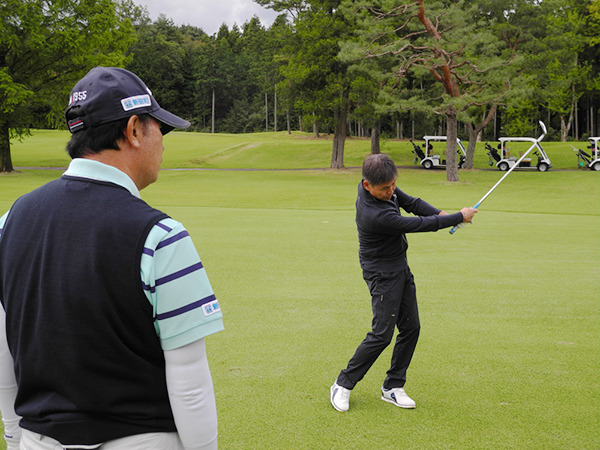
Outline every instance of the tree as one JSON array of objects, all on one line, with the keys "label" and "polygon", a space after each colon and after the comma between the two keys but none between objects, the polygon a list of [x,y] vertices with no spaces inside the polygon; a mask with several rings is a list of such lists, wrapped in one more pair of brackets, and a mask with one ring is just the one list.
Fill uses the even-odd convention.
[{"label": "tree", "polygon": [[589,15],[587,18],[587,23],[584,31],[588,39],[588,44],[582,59],[586,61],[592,68],[592,77],[589,81],[586,97],[589,109],[588,131],[589,135],[594,136],[600,135],[600,115],[597,114],[600,106],[600,35],[597,31],[600,27],[600,0],[592,0],[589,5]]},{"label": "tree", "polygon": [[282,78],[279,69],[281,64],[274,55],[279,53],[285,42],[287,26],[284,16],[279,16],[270,30],[265,30],[256,16],[244,25],[242,39],[244,47],[243,51],[249,62],[248,76],[253,85],[252,99],[257,103],[258,97],[269,99],[273,98],[273,121],[269,120],[268,108],[268,101],[265,107],[265,113],[263,122],[267,125],[263,128],[268,131],[271,122],[274,128],[277,121],[276,87]]},{"label": "tree", "polygon": [[56,126],[63,123],[62,113],[67,105],[68,93],[73,84],[95,65],[123,66],[127,62],[126,51],[135,39],[135,35],[130,17],[135,16],[132,3],[117,3],[110,0],[58,1],[5,0],[0,5],[0,171],[9,172],[13,170],[10,148],[10,139],[26,135],[35,117],[42,117],[47,124]]},{"label": "tree", "polygon": [[560,130],[561,139],[565,139],[572,128],[577,128],[577,109],[580,98],[586,98],[593,110],[594,74],[594,61],[598,61],[598,48],[593,48],[599,24],[593,18],[594,1],[584,0],[509,0],[502,2],[491,0],[478,0],[486,5],[482,8],[495,18],[494,31],[500,34],[520,62],[513,64],[520,75],[520,81],[511,77],[511,91],[519,83],[519,88],[503,108],[502,132],[509,135],[530,134],[540,118],[544,118],[548,126]]},{"label": "tree", "polygon": [[[481,122],[478,123],[473,119],[466,122],[466,126],[469,137],[465,160],[463,167],[465,169],[472,169],[474,164],[475,145],[478,140],[478,138],[483,130],[490,122],[495,115],[498,107],[498,103],[493,103],[486,111],[484,108],[484,116]],[[481,112],[481,108],[474,108],[476,111]]]},{"label": "tree", "polygon": [[279,110],[284,110],[286,118],[288,135],[291,133],[291,113],[295,112],[294,103],[294,99],[295,95],[294,91],[289,89],[290,85],[282,84],[283,78],[281,74],[281,67],[286,64],[287,60],[283,50],[286,44],[291,38],[293,30],[287,19],[286,15],[280,14],[273,23],[269,31],[269,42],[268,49],[272,60],[270,64],[271,69],[278,75],[272,77],[277,80],[275,93]]},{"label": "tree", "polygon": [[171,19],[162,15],[152,24],[138,27],[138,39],[130,50],[134,57],[126,68],[138,75],[152,91],[154,96],[158,99],[162,107],[187,119],[191,119],[190,114],[193,109],[193,97],[184,93],[190,92],[188,83],[190,78],[188,74],[189,68],[186,58],[186,49],[184,45],[184,35]]},{"label": "tree", "polygon": [[343,157],[346,134],[351,79],[347,71],[348,65],[337,58],[340,40],[352,34],[351,28],[339,10],[339,0],[311,0],[294,2],[270,1],[265,0],[260,3],[273,9],[292,11],[294,31],[284,50],[286,62],[280,69],[284,78],[282,88],[287,92],[296,91],[296,103],[304,113],[314,114],[319,122],[328,122],[333,125],[334,133],[332,152],[331,168],[338,169],[344,167]]},{"label": "tree", "polygon": [[277,12],[281,12],[285,11],[294,21],[298,20],[301,13],[307,9],[309,4],[306,0],[253,0],[258,4],[265,7],[272,9]]},{"label": "tree", "polygon": [[[556,113],[560,120],[560,131],[561,141],[565,142],[573,124],[578,101],[585,91],[585,85],[591,77],[591,71],[589,66],[580,60],[580,56],[589,40],[584,34],[585,22],[584,18],[589,12],[587,8],[589,1],[575,0],[548,0],[540,3],[539,8],[545,20],[544,37],[533,42],[530,48],[532,58],[537,69],[535,73],[540,87],[541,97],[550,111]],[[543,49],[543,59],[539,58],[539,49]]]},{"label": "tree", "polygon": [[422,89],[417,95],[409,95],[409,90],[404,91],[404,100],[399,99],[399,103],[414,108],[433,110],[447,118],[447,180],[458,181],[458,163],[456,157],[456,139],[458,135],[457,123],[459,114],[468,117],[467,112],[471,107],[497,104],[503,93],[502,68],[507,62],[501,58],[501,41],[490,32],[484,16],[478,14],[478,6],[460,0],[432,1],[416,0],[399,3],[393,0],[382,0],[375,5],[367,0],[346,0],[343,5],[347,14],[352,14],[360,24],[361,30],[358,41],[347,44],[346,51],[355,51],[361,47],[364,58],[396,58],[394,72],[398,78],[397,87],[406,87],[407,82],[403,83],[402,78],[424,79],[425,72],[437,83],[431,86],[428,92],[429,99],[424,102]]}]

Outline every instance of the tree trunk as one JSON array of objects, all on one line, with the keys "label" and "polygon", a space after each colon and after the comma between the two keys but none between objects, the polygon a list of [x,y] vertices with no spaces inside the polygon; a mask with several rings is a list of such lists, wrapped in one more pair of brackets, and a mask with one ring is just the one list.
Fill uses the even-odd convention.
[{"label": "tree trunk", "polygon": [[573,119],[573,112],[571,111],[568,121],[565,121],[565,117],[561,114],[560,116],[561,130],[561,142],[566,142],[569,133],[572,125]]},{"label": "tree trunk", "polygon": [[276,132],[278,131],[277,114],[277,89],[277,84],[275,84],[274,95],[274,131]]},{"label": "tree trunk", "polygon": [[334,106],[334,113],[335,127],[333,143],[331,166],[332,169],[339,169],[344,168],[344,148],[346,136],[347,116],[347,100],[348,93],[344,92],[342,95],[343,98],[339,105]]},{"label": "tree trunk", "polygon": [[[578,113],[578,101],[576,93],[575,85],[573,84],[571,85],[572,97],[572,102],[571,115],[573,118],[573,132],[574,130],[573,136],[574,140],[579,140],[579,136]],[[577,62],[574,64],[577,66]],[[577,61],[577,56],[575,60]]]},{"label": "tree trunk", "polygon": [[212,96],[212,108],[211,127],[211,133],[215,134],[215,90],[213,87]]},{"label": "tree trunk", "polygon": [[446,113],[447,121],[447,132],[446,155],[446,175],[447,181],[454,182],[459,181],[458,173],[457,150],[457,126],[458,128],[456,112],[452,106]]},{"label": "tree trunk", "polygon": [[[574,92],[573,92],[570,110],[568,120],[566,123],[564,115],[560,114],[561,128],[561,142],[566,142],[570,131],[574,121],[574,117],[576,113],[577,103],[577,98]],[[574,90],[574,85],[572,87]]]},{"label": "tree trunk", "polygon": [[268,132],[268,95],[269,94],[265,93],[265,131]]},{"label": "tree trunk", "polygon": [[469,142],[466,150],[466,154],[465,161],[463,165],[463,169],[472,169],[474,165],[474,154],[476,145],[477,137],[481,130],[471,124],[467,124],[467,129],[469,137]]},{"label": "tree trunk", "polygon": [[0,172],[11,172],[14,170],[11,157],[10,146],[10,134],[8,122],[7,117],[0,113]]},{"label": "tree trunk", "polygon": [[494,104],[488,113],[484,118],[482,122],[476,126],[471,123],[467,123],[466,126],[469,136],[469,142],[468,146],[466,150],[466,155],[465,162],[463,166],[464,169],[473,169],[474,163],[474,154],[478,138],[482,131],[489,123],[495,116],[497,109],[498,104]]},{"label": "tree trunk", "polygon": [[397,124],[397,139],[399,140],[403,139],[403,122],[398,121]]},{"label": "tree trunk", "polygon": [[381,153],[380,142],[380,126],[381,125],[377,124],[372,128],[371,133],[371,154],[377,154]]}]

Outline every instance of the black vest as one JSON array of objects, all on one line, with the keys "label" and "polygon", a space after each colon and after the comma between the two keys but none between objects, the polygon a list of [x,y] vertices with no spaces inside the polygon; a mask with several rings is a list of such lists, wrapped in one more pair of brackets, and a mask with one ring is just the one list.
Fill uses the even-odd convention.
[{"label": "black vest", "polygon": [[144,243],[152,227],[167,215],[154,209],[116,184],[64,176],[18,199],[10,210],[0,241],[0,296],[7,315],[7,338],[15,364],[18,392],[15,406],[23,428],[54,438],[63,444],[95,444],[121,437],[150,432],[170,432],[176,430],[167,394],[164,357],[154,326],[154,313],[141,287],[140,262]]}]

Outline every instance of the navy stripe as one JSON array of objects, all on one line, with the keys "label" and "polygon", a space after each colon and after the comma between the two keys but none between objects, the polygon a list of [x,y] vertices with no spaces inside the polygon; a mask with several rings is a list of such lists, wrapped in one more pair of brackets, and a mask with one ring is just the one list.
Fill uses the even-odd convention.
[{"label": "navy stripe", "polygon": [[167,231],[168,232],[172,231],[172,228],[169,227],[159,222],[155,225]]},{"label": "navy stripe", "polygon": [[157,250],[159,249],[167,246],[184,238],[189,236],[189,233],[185,230],[168,239],[161,241],[156,248]]},{"label": "navy stripe", "polygon": [[182,277],[191,273],[199,270],[203,268],[202,262],[198,262],[198,263],[176,272],[156,280],[155,287],[169,282]]},{"label": "navy stripe", "polygon": [[189,304],[174,310],[160,314],[157,314],[156,319],[158,320],[162,320],[174,317],[185,313],[198,308],[202,306],[207,303],[214,301],[216,298],[214,294],[195,302]]},{"label": "navy stripe", "polygon": [[142,287],[144,291],[150,291],[152,293],[156,292],[155,291],[155,287],[150,286],[142,282]]},{"label": "navy stripe", "polygon": [[148,254],[146,255],[152,256],[154,255],[154,251],[148,248],[144,247],[143,252],[143,254]]}]

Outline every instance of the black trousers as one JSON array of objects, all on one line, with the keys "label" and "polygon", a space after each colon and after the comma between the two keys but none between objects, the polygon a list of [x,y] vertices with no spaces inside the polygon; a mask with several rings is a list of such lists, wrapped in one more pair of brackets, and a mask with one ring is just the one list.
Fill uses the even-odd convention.
[{"label": "black trousers", "polygon": [[372,308],[373,314],[372,329],[358,347],[346,369],[342,370],[337,380],[337,384],[351,390],[365,375],[383,351],[390,344],[396,327],[398,331],[391,361],[391,365],[382,386],[387,389],[403,387],[406,381],[406,374],[419,338],[420,327],[414,279],[411,270],[407,268],[401,272],[391,273],[376,273],[363,271],[363,276],[369,288],[372,298]]}]

